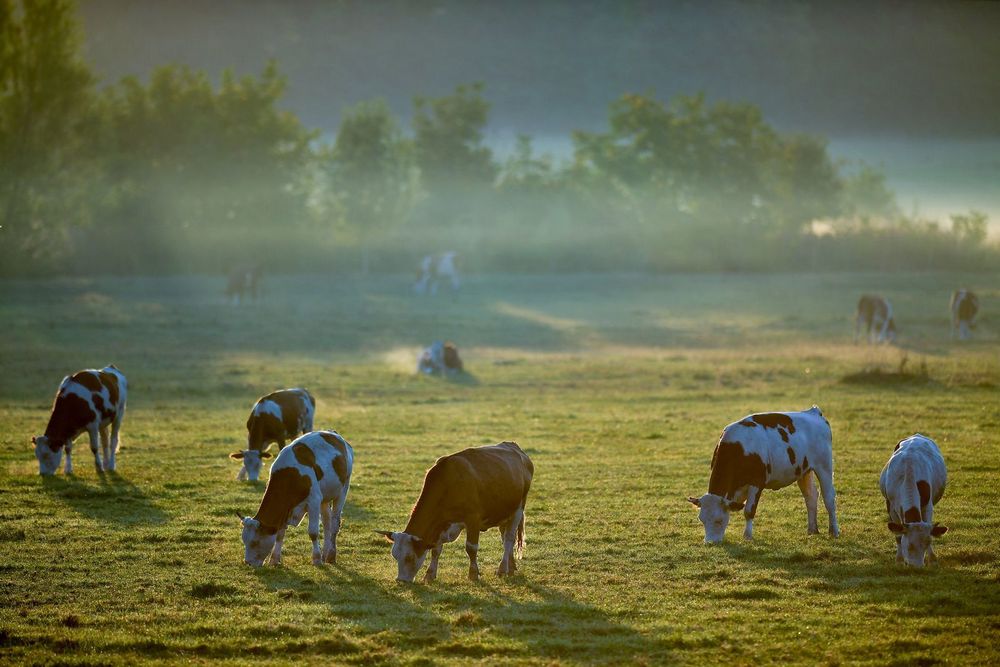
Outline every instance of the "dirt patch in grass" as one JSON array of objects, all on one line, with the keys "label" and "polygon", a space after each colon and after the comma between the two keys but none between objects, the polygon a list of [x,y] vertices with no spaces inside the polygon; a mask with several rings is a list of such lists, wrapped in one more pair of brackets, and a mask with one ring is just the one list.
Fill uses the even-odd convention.
[{"label": "dirt patch in grass", "polygon": [[193,597],[203,599],[212,598],[222,596],[232,595],[236,593],[237,589],[228,585],[212,583],[200,583],[191,587],[189,594]]}]

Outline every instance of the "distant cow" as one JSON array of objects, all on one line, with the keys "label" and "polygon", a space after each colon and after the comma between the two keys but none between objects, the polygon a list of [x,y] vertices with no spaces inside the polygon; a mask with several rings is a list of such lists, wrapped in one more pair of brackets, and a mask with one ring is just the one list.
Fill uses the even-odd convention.
[{"label": "distant cow", "polygon": [[315,411],[315,399],[306,389],[295,388],[275,391],[259,399],[253,407],[246,426],[248,433],[247,449],[231,453],[230,458],[241,461],[242,465],[237,477],[238,480],[248,479],[253,482],[258,480],[262,464],[262,459],[270,458],[269,445],[276,442],[280,448],[284,446],[286,441],[312,430]]},{"label": "distant cow", "polygon": [[450,341],[443,342],[435,341],[423,351],[418,361],[417,372],[432,375],[446,375],[463,372],[464,366],[456,345]]},{"label": "distant cow", "polygon": [[859,300],[857,306],[854,342],[858,342],[860,328],[864,325],[869,342],[879,343],[884,342],[891,342],[895,340],[897,331],[891,303],[886,298],[875,295],[863,295]]},{"label": "distant cow", "polygon": [[885,499],[889,519],[887,526],[895,536],[897,545],[896,562],[922,568],[927,555],[932,562],[937,561],[930,538],[944,535],[949,528],[933,523],[933,508],[942,497],[947,479],[945,463],[938,447],[932,440],[918,433],[899,442],[880,476],[880,488]]},{"label": "distant cow", "polygon": [[721,543],[730,518],[729,513],[743,509],[746,522],[744,539],[752,539],[752,524],[763,489],[781,489],[796,481],[805,499],[808,516],[808,534],[818,533],[817,512],[817,492],[811,473],[818,479],[829,518],[829,533],[835,537],[839,536],[833,480],[832,437],[830,425],[816,405],[809,410],[801,412],[752,414],[726,427],[713,454],[708,492],[699,498],[689,497],[688,501],[700,508],[699,518],[705,526],[705,543]]},{"label": "distant cow", "polygon": [[[354,458],[353,449],[348,442],[335,431],[317,431],[301,436],[280,452],[276,458],[258,511],[252,518],[240,516],[243,528],[242,537],[245,548],[244,562],[254,567],[260,567],[270,552],[270,565],[281,564],[281,552],[286,526],[298,526],[305,514],[309,515],[308,532],[312,542],[312,560],[315,565],[336,562],[336,538],[341,526],[342,512],[348,494]],[[324,537],[322,552],[319,545],[319,524],[322,517]]]},{"label": "distant cow", "polygon": [[961,289],[953,292],[950,301],[951,325],[951,335],[953,339],[957,336],[959,340],[967,340],[971,335],[971,329],[975,326],[974,321],[979,309],[978,297],[971,290]]},{"label": "distant cow", "polygon": [[533,476],[533,463],[515,442],[504,442],[497,445],[466,449],[439,459],[426,473],[421,492],[403,532],[377,531],[393,543],[392,554],[398,565],[397,581],[411,583],[422,565],[429,550],[432,557],[423,581],[430,582],[436,578],[439,557],[444,543],[456,540],[463,529],[466,533],[466,551],[470,559],[469,578],[475,581],[480,576],[477,558],[480,532],[494,526],[499,526],[504,552],[497,574],[501,576],[515,573],[515,550],[519,558],[523,549],[526,500]]},{"label": "distant cow", "polygon": [[447,280],[453,292],[457,292],[460,286],[460,282],[456,264],[457,252],[449,251],[436,255],[427,255],[421,261],[413,288],[417,294],[436,294],[441,283]]},{"label": "distant cow", "polygon": [[[31,438],[41,475],[52,475],[58,469],[64,448],[66,456],[64,472],[68,475],[73,473],[71,456],[73,440],[83,432],[88,433],[97,471],[102,472],[101,458],[98,449],[98,437],[104,454],[103,470],[114,471],[116,467],[116,456],[119,444],[119,434],[126,407],[127,385],[125,377],[113,364],[100,370],[90,369],[80,371],[63,379],[57,392],[48,424],[44,435]],[[111,429],[110,438],[108,431],[109,425]]]},{"label": "distant cow", "polygon": [[244,302],[248,297],[255,302],[259,295],[259,285],[262,273],[261,267],[255,263],[237,267],[230,272],[225,292],[226,298],[235,305]]}]

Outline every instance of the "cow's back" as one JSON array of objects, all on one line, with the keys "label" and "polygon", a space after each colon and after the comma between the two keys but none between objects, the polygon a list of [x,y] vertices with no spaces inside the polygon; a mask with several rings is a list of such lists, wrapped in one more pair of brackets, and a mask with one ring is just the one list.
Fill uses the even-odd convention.
[{"label": "cow's back", "polygon": [[[907,510],[901,505],[914,505],[915,499],[911,496],[920,496],[921,504],[925,505],[928,499],[935,505],[942,496],[947,482],[946,465],[938,447],[932,440],[918,433],[897,443],[896,448],[880,475],[880,489],[891,506],[890,512],[894,509]],[[926,483],[926,490],[920,487]]]},{"label": "cow's back", "polygon": [[447,488],[447,497],[454,498],[453,512],[460,510],[461,506],[476,507],[489,525],[506,518],[520,506],[529,490],[533,475],[533,464],[516,443],[506,442],[493,446],[470,448],[442,458],[435,463],[437,474],[428,473],[428,479]]}]

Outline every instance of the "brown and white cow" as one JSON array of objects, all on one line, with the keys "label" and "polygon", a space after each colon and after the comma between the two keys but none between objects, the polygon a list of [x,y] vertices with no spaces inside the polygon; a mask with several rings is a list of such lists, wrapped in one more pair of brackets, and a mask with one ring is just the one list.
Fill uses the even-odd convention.
[{"label": "brown and white cow", "polygon": [[225,294],[227,298],[235,305],[243,303],[248,297],[256,303],[259,295],[259,287],[262,271],[260,264],[247,264],[236,267],[229,274]]},{"label": "brown and white cow", "polygon": [[[312,541],[312,560],[315,565],[336,562],[336,538],[341,526],[343,508],[348,494],[354,459],[353,449],[345,439],[333,430],[309,432],[295,440],[276,457],[259,509],[252,518],[240,516],[242,524],[242,538],[245,549],[244,562],[255,567],[260,567],[270,552],[270,565],[280,565],[282,544],[287,526],[297,526],[305,514],[309,515],[308,534]],[[319,545],[319,524],[322,517],[324,540],[322,551]]]},{"label": "brown and white cow", "polygon": [[932,537],[938,537],[946,533],[949,528],[933,523],[934,507],[943,495],[947,480],[946,465],[935,441],[919,434],[914,434],[898,443],[880,476],[880,488],[885,499],[889,517],[888,528],[895,536],[897,545],[896,562],[922,568],[927,555],[933,563],[937,560],[931,542]]},{"label": "brown and white cow", "polygon": [[839,536],[833,480],[832,435],[830,426],[817,405],[806,411],[752,414],[726,427],[713,454],[708,492],[699,498],[689,497],[688,501],[700,508],[699,518],[705,527],[705,543],[719,543],[723,540],[730,512],[742,509],[746,520],[744,539],[752,540],[752,526],[762,491],[766,489],[777,490],[797,482],[805,500],[808,517],[808,534],[818,533],[817,512],[817,493],[813,475],[818,479],[829,518],[829,533],[835,537]]},{"label": "brown and white cow", "polygon": [[857,344],[861,327],[864,326],[870,343],[891,342],[895,340],[897,331],[892,306],[888,299],[881,296],[865,294],[861,296],[857,305],[854,340]]},{"label": "brown and white cow", "polygon": [[436,295],[440,285],[446,281],[454,294],[458,292],[460,285],[460,281],[456,262],[458,254],[452,250],[435,255],[426,255],[421,261],[417,274],[417,279],[413,286],[415,293]]},{"label": "brown and white cow", "polygon": [[430,375],[453,375],[463,372],[464,366],[457,347],[453,342],[436,340],[427,348],[423,351],[418,361],[417,372]]},{"label": "brown and white cow", "polygon": [[523,551],[526,500],[533,476],[533,463],[515,442],[504,442],[497,445],[466,449],[438,459],[425,475],[422,489],[403,532],[377,531],[393,543],[392,554],[398,565],[397,581],[412,583],[429,550],[432,557],[423,581],[430,582],[436,578],[439,557],[444,544],[456,540],[463,529],[466,533],[466,551],[470,559],[469,578],[475,581],[480,576],[477,558],[480,532],[495,526],[499,527],[503,544],[503,555],[497,573],[500,577],[516,571],[515,554],[519,557]]},{"label": "brown and white cow", "polygon": [[315,399],[306,389],[300,388],[278,390],[262,397],[254,404],[247,422],[248,437],[247,449],[231,453],[230,458],[241,461],[242,465],[237,475],[238,480],[248,479],[253,482],[258,481],[263,459],[270,458],[269,445],[276,442],[280,448],[285,446],[286,441],[312,430],[315,411]]},{"label": "brown and white cow", "polygon": [[953,339],[957,336],[959,340],[967,340],[971,335],[971,329],[974,325],[974,321],[979,309],[978,297],[971,290],[961,289],[953,292],[949,304],[951,316],[951,335]]},{"label": "brown and white cow", "polygon": [[41,475],[52,475],[58,469],[64,450],[66,456],[64,472],[68,475],[73,472],[71,455],[73,440],[84,432],[88,433],[97,471],[102,472],[101,458],[98,449],[98,439],[100,441],[104,456],[103,470],[114,471],[116,467],[116,457],[119,445],[119,434],[126,407],[127,387],[125,376],[112,364],[100,370],[92,369],[80,371],[63,379],[55,397],[51,414],[44,435],[31,437]]}]

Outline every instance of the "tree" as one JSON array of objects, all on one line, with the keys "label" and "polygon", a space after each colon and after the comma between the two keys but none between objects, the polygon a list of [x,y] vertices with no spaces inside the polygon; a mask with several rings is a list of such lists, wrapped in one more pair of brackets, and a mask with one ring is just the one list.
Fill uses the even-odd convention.
[{"label": "tree", "polygon": [[987,238],[988,226],[988,216],[983,212],[972,210],[967,214],[957,214],[951,216],[953,234],[960,242],[974,247],[982,245]]},{"label": "tree", "polygon": [[346,112],[339,127],[335,144],[329,158],[329,172],[332,190],[348,223],[358,230],[362,241],[362,273],[368,273],[371,242],[375,234],[399,224],[406,216],[417,194],[409,144],[402,137],[397,123],[383,101],[360,104]]},{"label": "tree", "polygon": [[8,259],[25,255],[32,258],[55,254],[61,249],[60,239],[69,224],[82,221],[83,209],[78,205],[88,189],[81,179],[83,171],[68,168],[76,162],[86,158],[84,147],[85,128],[94,122],[90,113],[94,79],[80,56],[80,32],[75,16],[75,5],[68,0],[36,0],[32,1],[0,0],[0,252]]},{"label": "tree", "polygon": [[888,221],[894,220],[900,216],[900,210],[894,194],[888,187],[885,174],[869,165],[861,163],[860,168],[844,177],[843,181],[841,210],[848,217],[869,223],[873,218]]}]

